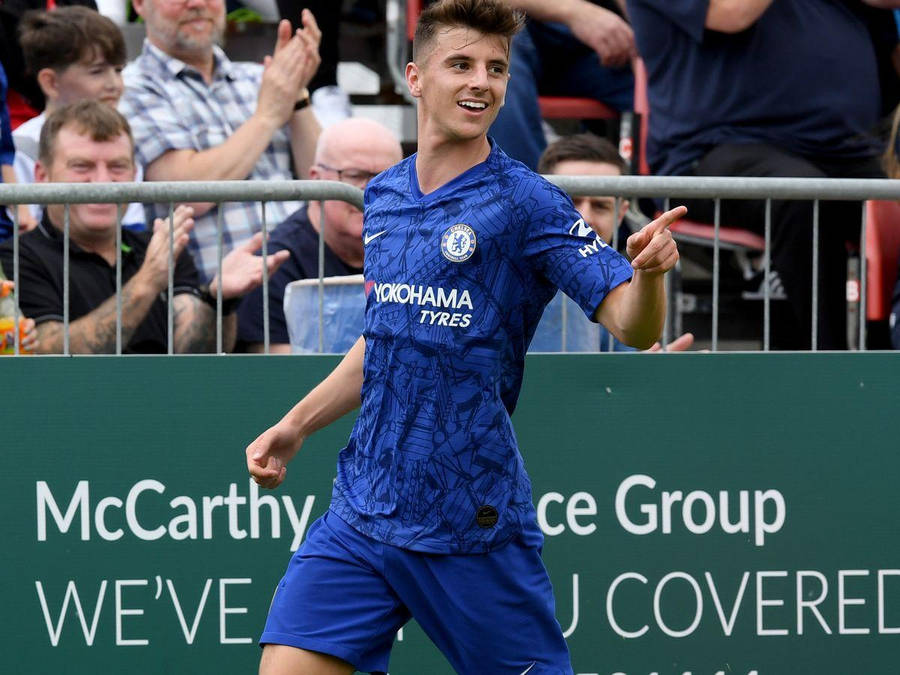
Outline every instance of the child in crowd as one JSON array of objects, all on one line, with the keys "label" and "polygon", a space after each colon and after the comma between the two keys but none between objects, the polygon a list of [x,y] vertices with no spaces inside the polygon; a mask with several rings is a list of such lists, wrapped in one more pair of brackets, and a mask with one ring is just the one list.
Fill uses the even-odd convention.
[{"label": "child in crowd", "polygon": [[[46,98],[46,108],[42,114],[20,125],[13,134],[16,151],[14,167],[18,183],[30,183],[35,181],[34,170],[41,130],[48,114],[65,105],[87,99],[97,100],[115,109],[123,92],[122,71],[126,61],[125,42],[120,29],[108,18],[91,9],[80,6],[68,6],[49,11],[27,12],[21,21],[19,35],[27,70],[35,76]],[[147,228],[142,204],[129,204],[122,217],[122,224],[131,229],[142,230]],[[34,220],[41,220],[42,206],[32,206]],[[139,165],[135,181],[143,180]]]}]

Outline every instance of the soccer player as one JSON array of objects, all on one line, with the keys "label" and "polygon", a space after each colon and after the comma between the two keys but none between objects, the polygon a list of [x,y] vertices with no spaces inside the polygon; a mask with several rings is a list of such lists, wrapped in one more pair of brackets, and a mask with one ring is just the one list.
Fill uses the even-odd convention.
[{"label": "soccer player", "polygon": [[348,444],[340,453],[330,510],[312,526],[276,590],[260,642],[264,645],[260,668],[263,675],[385,672],[395,632],[413,616],[459,673],[572,673],[568,651],[555,615],[551,585],[540,555],[542,542],[527,476],[509,419],[519,394],[526,349],[544,307],[559,287],[627,344],[649,348],[660,334],[665,314],[664,273],[675,265],[679,253],[666,227],[686,211],[674,209],[628,238],[630,262],[597,239],[563,192],[502,152],[485,135],[503,100],[509,73],[509,43],[522,18],[497,0],[442,0],[421,14],[405,79],[418,100],[418,152],[371,180],[365,193],[364,234],[367,302],[364,334],[333,372],[245,450],[248,469],[258,484],[272,489],[284,481],[287,464],[310,434],[362,405]]}]

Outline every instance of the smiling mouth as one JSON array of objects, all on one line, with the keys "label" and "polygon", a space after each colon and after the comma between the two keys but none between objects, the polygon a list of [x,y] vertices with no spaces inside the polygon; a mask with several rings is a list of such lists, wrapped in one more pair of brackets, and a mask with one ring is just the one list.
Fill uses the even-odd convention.
[{"label": "smiling mouth", "polygon": [[460,101],[456,104],[460,107],[468,111],[473,112],[480,112],[486,110],[488,106],[486,102],[464,101]]}]

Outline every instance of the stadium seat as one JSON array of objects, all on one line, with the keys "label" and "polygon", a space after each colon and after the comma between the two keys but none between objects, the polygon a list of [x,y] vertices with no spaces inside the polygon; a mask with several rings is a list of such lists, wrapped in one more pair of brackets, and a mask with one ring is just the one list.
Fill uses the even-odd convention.
[{"label": "stadium seat", "polygon": [[890,315],[894,287],[897,280],[900,257],[900,202],[892,201],[867,201],[866,205],[867,223],[866,242],[867,252],[866,257],[867,267],[866,318],[871,321],[886,321]]}]

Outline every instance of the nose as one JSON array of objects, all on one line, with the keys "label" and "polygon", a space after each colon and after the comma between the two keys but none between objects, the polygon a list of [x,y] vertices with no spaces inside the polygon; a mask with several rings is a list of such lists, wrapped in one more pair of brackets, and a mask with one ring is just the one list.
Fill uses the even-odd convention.
[{"label": "nose", "polygon": [[111,68],[106,78],[106,88],[113,90],[120,91],[123,89],[123,78],[121,72]]},{"label": "nose", "polygon": [[488,75],[487,68],[482,64],[474,66],[471,70],[471,76],[469,82],[469,87],[474,90],[483,91],[488,88]]},{"label": "nose", "polygon": [[98,162],[95,166],[89,182],[104,183],[113,182],[113,179],[107,165],[103,162]]}]

